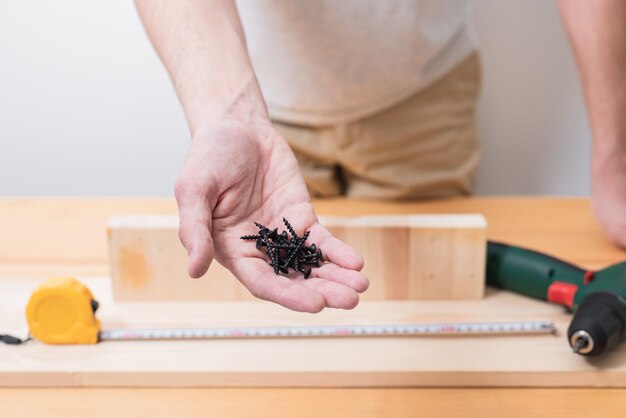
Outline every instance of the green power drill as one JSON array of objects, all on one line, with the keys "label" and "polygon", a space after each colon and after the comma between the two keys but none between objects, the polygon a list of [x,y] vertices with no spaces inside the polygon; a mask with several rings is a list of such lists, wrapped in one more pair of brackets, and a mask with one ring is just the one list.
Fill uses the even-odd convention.
[{"label": "green power drill", "polygon": [[495,242],[489,242],[487,250],[487,284],[496,287],[563,305],[575,313],[567,334],[569,343],[575,353],[588,356],[597,356],[609,350],[625,337],[626,324],[626,262],[622,262],[598,271],[589,271],[544,254],[530,250]]}]

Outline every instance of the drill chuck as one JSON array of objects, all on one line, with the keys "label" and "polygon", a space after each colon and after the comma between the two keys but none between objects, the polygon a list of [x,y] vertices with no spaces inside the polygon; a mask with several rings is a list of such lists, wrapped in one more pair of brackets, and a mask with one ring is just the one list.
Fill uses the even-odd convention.
[{"label": "drill chuck", "polygon": [[626,301],[616,294],[611,292],[598,291],[590,294],[584,299],[576,312],[568,330],[568,340],[574,352],[586,356],[597,356],[617,345],[625,337],[626,323]]},{"label": "drill chuck", "polygon": [[578,354],[585,355],[589,354],[592,352],[595,345],[595,341],[591,335],[586,331],[582,330],[578,330],[573,332],[569,340],[571,346],[574,352]]}]

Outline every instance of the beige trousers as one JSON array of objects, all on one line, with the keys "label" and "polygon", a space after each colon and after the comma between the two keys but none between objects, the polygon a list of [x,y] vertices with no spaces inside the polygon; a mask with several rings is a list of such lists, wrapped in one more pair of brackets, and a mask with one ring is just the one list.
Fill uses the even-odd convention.
[{"label": "beige trousers", "polygon": [[475,107],[480,85],[480,67],[478,54],[473,54],[443,78],[403,102],[376,115],[343,125],[320,127],[307,127],[275,122],[276,127],[289,143],[299,162],[311,195],[317,197],[327,197],[345,195],[351,197],[401,199],[465,195],[471,192],[480,153],[476,130]]}]

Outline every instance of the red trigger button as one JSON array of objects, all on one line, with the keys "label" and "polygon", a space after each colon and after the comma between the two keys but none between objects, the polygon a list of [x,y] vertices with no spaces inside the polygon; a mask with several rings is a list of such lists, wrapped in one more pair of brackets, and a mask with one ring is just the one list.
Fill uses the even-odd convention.
[{"label": "red trigger button", "polygon": [[561,304],[566,306],[571,309],[573,305],[574,297],[579,287],[571,283],[555,281],[548,288],[547,296],[547,300],[550,302]]}]

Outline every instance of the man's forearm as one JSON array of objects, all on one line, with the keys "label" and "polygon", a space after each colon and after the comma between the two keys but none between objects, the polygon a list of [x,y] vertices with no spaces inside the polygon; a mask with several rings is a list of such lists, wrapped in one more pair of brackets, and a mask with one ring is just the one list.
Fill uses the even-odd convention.
[{"label": "man's forearm", "polygon": [[149,37],[167,69],[174,84],[179,98],[183,106],[192,134],[196,132],[205,121],[215,120],[228,115],[235,115],[242,118],[267,117],[267,112],[247,53],[244,35],[235,5],[233,0],[179,0],[175,1],[161,0],[136,0],[136,5]]},{"label": "man's forearm", "polygon": [[626,2],[622,0],[595,0],[591,1],[567,0],[560,0],[559,4],[562,17],[575,54],[583,87],[594,140],[593,149],[595,162],[600,162],[617,154],[626,155]]}]

